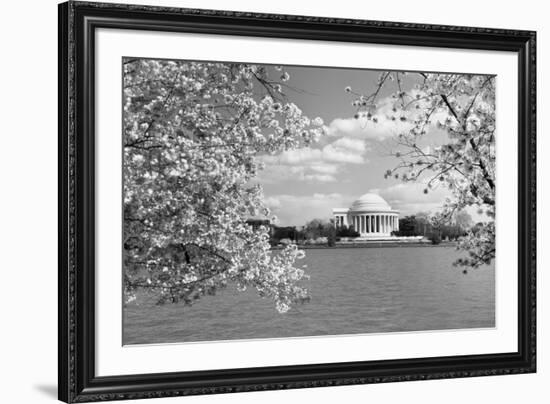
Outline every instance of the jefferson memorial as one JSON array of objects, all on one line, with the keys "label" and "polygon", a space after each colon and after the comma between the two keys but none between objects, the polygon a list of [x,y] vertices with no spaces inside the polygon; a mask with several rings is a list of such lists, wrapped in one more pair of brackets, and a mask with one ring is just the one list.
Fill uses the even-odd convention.
[{"label": "jefferson memorial", "polygon": [[352,203],[351,208],[334,208],[332,211],[336,226],[353,226],[354,230],[360,233],[360,237],[390,237],[392,231],[397,231],[399,228],[399,211],[390,209],[391,207],[381,196],[368,192]]}]

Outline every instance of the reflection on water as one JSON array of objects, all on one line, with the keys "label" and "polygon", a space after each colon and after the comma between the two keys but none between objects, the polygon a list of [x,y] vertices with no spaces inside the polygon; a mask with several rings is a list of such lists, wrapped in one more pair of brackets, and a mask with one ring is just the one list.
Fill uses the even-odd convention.
[{"label": "reflection on water", "polygon": [[295,307],[283,315],[277,312],[272,301],[258,297],[253,291],[239,292],[232,286],[220,291],[216,296],[207,296],[190,307],[179,305],[156,306],[146,302],[127,305],[124,315],[124,344],[157,343],[323,335],[495,327],[495,275],[494,266],[480,268],[463,274],[462,269],[453,267],[452,262],[461,254],[451,247],[409,247],[345,248],[307,250],[305,262],[311,279],[307,282],[311,297],[311,302]]}]

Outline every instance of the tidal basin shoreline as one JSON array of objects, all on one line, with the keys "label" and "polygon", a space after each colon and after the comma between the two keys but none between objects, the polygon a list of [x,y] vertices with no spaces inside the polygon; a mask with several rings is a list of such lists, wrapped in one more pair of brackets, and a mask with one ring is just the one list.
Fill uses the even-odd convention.
[{"label": "tidal basin shoreline", "polygon": [[[350,242],[342,243],[338,242],[333,246],[329,246],[325,244],[298,244],[298,249],[328,249],[330,250],[344,248],[385,248],[392,247],[390,248],[401,247],[432,247],[436,248],[447,247],[456,247],[457,243],[453,241],[447,242],[442,242],[438,244],[434,244],[428,241],[410,241],[406,242],[394,241],[364,241],[360,242]],[[284,246],[273,246],[271,250],[280,250],[284,248]]]}]

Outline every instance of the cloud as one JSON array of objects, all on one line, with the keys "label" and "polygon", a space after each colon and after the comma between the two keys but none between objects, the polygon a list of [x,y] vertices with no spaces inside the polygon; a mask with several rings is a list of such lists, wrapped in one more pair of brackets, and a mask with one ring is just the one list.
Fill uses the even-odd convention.
[{"label": "cloud", "polygon": [[289,150],[285,151],[280,154],[276,156],[267,156],[263,158],[263,162],[275,163],[289,165],[293,165],[315,161],[318,161],[322,159],[322,151],[318,149],[306,148],[301,148],[299,149]]},{"label": "cloud", "polygon": [[332,208],[347,206],[350,204],[350,197],[337,193],[330,193],[326,194],[320,193],[315,193],[311,195],[305,195],[299,196],[286,194],[274,195],[265,198],[266,204],[278,218],[277,225],[284,226],[302,226],[307,222],[316,218],[322,219],[327,221],[332,218]]},{"label": "cloud", "polygon": [[313,171],[320,173],[327,174],[335,174],[337,173],[339,169],[339,165],[320,162],[321,163],[316,163],[309,166],[309,168]]},{"label": "cloud", "polygon": [[365,162],[363,154],[367,149],[366,144],[362,140],[347,138],[341,138],[319,149],[308,147],[285,151],[278,155],[274,156],[265,156],[261,159],[266,163],[275,164],[296,165],[306,163],[324,162],[341,163],[347,163],[360,164]]},{"label": "cloud", "polygon": [[440,210],[447,197],[451,196],[450,191],[443,187],[439,187],[435,189],[430,189],[427,194],[423,192],[427,187],[421,183],[400,183],[384,188],[371,189],[369,192],[376,193],[383,197],[393,208],[399,210],[401,215],[408,215],[423,212],[429,212],[433,213]]},{"label": "cloud", "polygon": [[258,159],[265,164],[264,170],[260,172],[259,176],[260,182],[271,183],[287,179],[291,179],[304,181],[325,182],[331,182],[336,181],[336,176],[346,164],[363,164],[367,162],[364,155],[369,149],[364,140],[342,137],[320,148],[307,147],[298,149],[285,151],[276,156],[262,156]]},{"label": "cloud", "polygon": [[306,180],[309,181],[328,182],[332,182],[336,181],[336,179],[333,175],[325,174],[306,174],[302,177]]},{"label": "cloud", "polygon": [[329,124],[329,136],[344,136],[353,138],[382,140],[393,137],[401,132],[410,130],[411,126],[410,124],[404,124],[400,121],[392,121],[385,118],[379,118],[379,122],[375,123],[371,120],[364,118],[336,118]]},{"label": "cloud", "polygon": [[365,162],[363,155],[367,148],[367,147],[364,141],[358,139],[354,139],[346,137],[343,137],[330,144],[326,145],[323,149],[323,157],[325,161],[356,164],[361,164]]},{"label": "cloud", "polygon": [[344,136],[359,139],[365,139],[384,140],[404,132],[408,132],[413,126],[412,121],[412,114],[407,112],[403,112],[396,108],[394,109],[394,100],[388,97],[381,100],[378,104],[377,110],[371,110],[372,118],[363,117],[355,118],[336,118],[329,124],[328,129],[329,135],[334,136]]},{"label": "cloud", "polygon": [[361,140],[347,137],[343,137],[326,146],[335,149],[339,149],[355,151],[361,153],[365,152],[367,150],[367,146],[365,142]]},{"label": "cloud", "polygon": [[268,197],[264,198],[264,202],[266,206],[273,210],[281,207],[281,202],[279,198],[280,197],[270,196],[272,197]]},{"label": "cloud", "polygon": [[[419,109],[411,107],[403,111],[394,98],[387,97],[377,102],[377,108],[370,111],[373,117],[345,118],[335,118],[328,126],[328,131],[329,135],[339,137],[344,136],[357,139],[371,139],[380,141],[394,137],[402,133],[408,133],[414,126],[413,121],[424,118],[418,116],[419,111],[425,112],[427,106],[420,102],[414,104],[419,105]],[[436,126],[438,121],[443,122],[449,115],[444,112],[435,112],[430,119],[432,124],[425,128],[426,132],[435,131],[439,131]],[[416,93],[413,91],[410,93],[414,96]]]},{"label": "cloud", "polygon": [[335,176],[339,171],[339,166],[320,162],[312,165],[296,165],[294,166],[286,164],[267,163],[264,170],[260,171],[255,181],[261,184],[265,184],[282,183],[286,181],[330,182],[337,181]]}]

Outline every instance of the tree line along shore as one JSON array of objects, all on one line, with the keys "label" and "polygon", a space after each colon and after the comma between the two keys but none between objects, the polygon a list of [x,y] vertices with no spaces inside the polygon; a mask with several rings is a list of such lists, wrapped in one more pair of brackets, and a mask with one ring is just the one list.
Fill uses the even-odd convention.
[{"label": "tree line along shore", "polygon": [[399,230],[391,232],[391,239],[370,239],[361,238],[359,233],[351,226],[335,226],[334,220],[313,219],[301,227],[293,226],[277,226],[272,224],[267,220],[252,220],[248,222],[253,226],[267,226],[269,230],[271,247],[281,248],[289,244],[296,244],[305,248],[344,247],[366,247],[416,245],[420,246],[433,245],[456,245],[457,240],[471,232],[475,232],[478,224],[474,224],[469,214],[461,212],[455,216],[453,221],[445,223],[436,223],[426,214],[422,213],[406,216],[399,219]]}]

